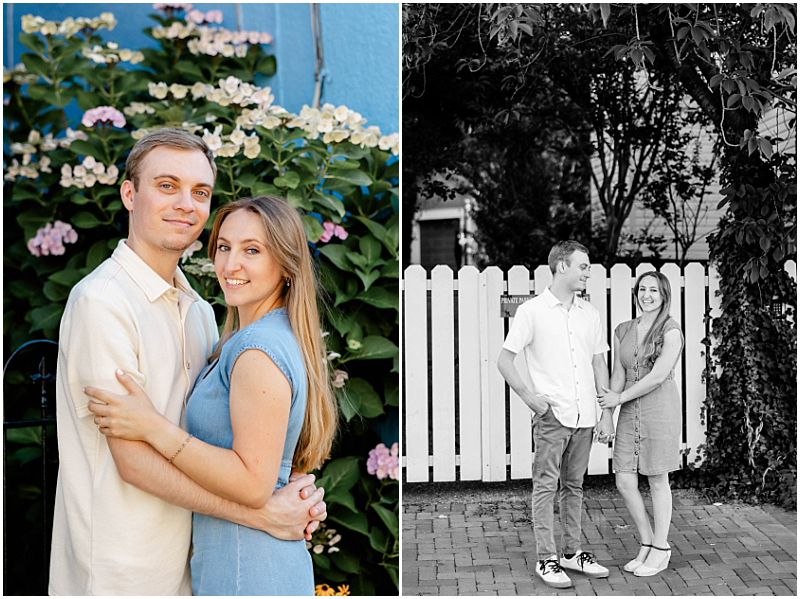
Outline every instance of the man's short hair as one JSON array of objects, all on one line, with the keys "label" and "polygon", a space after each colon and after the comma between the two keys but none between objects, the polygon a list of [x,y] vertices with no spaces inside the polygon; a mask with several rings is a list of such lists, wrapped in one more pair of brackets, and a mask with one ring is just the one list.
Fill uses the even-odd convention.
[{"label": "man's short hair", "polygon": [[148,133],[136,142],[126,161],[126,178],[132,181],[135,190],[138,186],[139,176],[142,162],[148,153],[155,148],[163,146],[183,150],[202,151],[207,158],[215,180],[217,172],[213,154],[201,137],[187,131],[179,129],[164,128]]},{"label": "man's short hair", "polygon": [[571,240],[557,242],[552,248],[548,257],[548,263],[551,273],[555,274],[559,262],[564,261],[568,262],[569,258],[575,251],[579,251],[589,255],[589,251],[582,243],[572,240]]}]

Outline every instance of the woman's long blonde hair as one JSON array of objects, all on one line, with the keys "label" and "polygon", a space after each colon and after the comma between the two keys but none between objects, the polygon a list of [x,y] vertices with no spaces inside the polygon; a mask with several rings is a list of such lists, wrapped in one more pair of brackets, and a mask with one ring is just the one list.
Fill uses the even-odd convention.
[{"label": "woman's long blonde hair", "polygon": [[662,306],[653,324],[645,336],[643,347],[644,351],[641,359],[643,364],[648,362],[652,364],[660,354],[664,339],[664,328],[670,317],[671,305],[671,286],[666,276],[656,271],[650,271],[642,274],[636,279],[633,291],[635,302],[639,312],[643,312],[638,296],[638,292],[641,281],[647,277],[653,277],[656,281],[662,300]]},{"label": "woman's long blonde hair", "polygon": [[[210,236],[208,252],[212,263],[215,258],[220,227],[227,216],[238,210],[248,210],[260,216],[264,226],[268,250],[281,269],[288,284],[283,287],[282,296],[292,330],[297,340],[303,356],[307,378],[307,402],[304,420],[294,456],[294,467],[307,471],[317,468],[329,457],[338,422],[338,406],[332,391],[318,308],[319,288],[300,215],[283,198],[271,196],[257,196],[238,200],[221,206],[217,213]],[[213,357],[217,357],[227,339],[239,328],[238,309],[229,306],[219,345]]]}]

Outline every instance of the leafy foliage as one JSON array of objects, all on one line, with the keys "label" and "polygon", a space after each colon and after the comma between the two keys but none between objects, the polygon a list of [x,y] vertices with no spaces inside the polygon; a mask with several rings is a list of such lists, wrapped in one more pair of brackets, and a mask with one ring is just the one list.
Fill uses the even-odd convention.
[{"label": "leafy foliage", "polygon": [[[537,91],[558,89],[584,110],[580,117],[561,124],[566,132],[592,126],[615,141],[625,133],[625,144],[618,146],[620,161],[636,161],[654,152],[629,182],[627,177],[609,178],[606,212],[608,260],[617,255],[614,239],[627,215],[625,198],[647,193],[651,206],[665,213],[690,239],[692,214],[678,211],[690,196],[702,194],[708,173],[681,145],[681,121],[673,118],[687,97],[700,120],[717,134],[719,151],[718,165],[727,212],[709,241],[711,259],[721,274],[722,315],[713,320],[712,368],[708,373],[708,441],[702,466],[693,481],[728,496],[766,499],[792,505],[796,499],[796,285],[783,267],[796,253],[796,6],[792,4],[523,4],[459,5],[459,9],[433,5],[403,7],[410,26],[404,40],[406,76],[413,92],[432,77],[419,77],[462,40],[464,77],[450,84],[440,114],[452,107],[465,132],[474,121],[474,98],[480,98],[485,120],[504,114],[516,119],[537,107]],[[506,95],[468,93],[487,89],[509,87]],[[676,177],[675,170],[691,163],[690,171]],[[656,194],[674,193],[672,205]],[[663,145],[650,143],[661,134],[668,140]],[[406,154],[413,155],[419,146],[407,143]],[[450,138],[439,150],[453,148]],[[772,120],[786,125],[771,129]],[[584,74],[570,83],[572,73]],[[666,160],[659,163],[661,147]],[[786,351],[776,357],[775,347]],[[604,140],[598,137],[598,153]]]},{"label": "leafy foliage", "polygon": [[[397,134],[384,136],[348,107],[305,108],[298,116],[272,104],[270,89],[256,86],[255,77],[275,73],[275,58],[265,53],[257,34],[252,41],[231,39],[213,48],[215,30],[188,22],[172,12],[166,17],[151,15],[157,24],[146,31],[159,45],[134,52],[104,43],[91,22],[76,31],[63,23],[24,22],[20,40],[31,52],[22,55],[23,64],[4,76],[4,91],[11,100],[4,113],[5,159],[4,215],[6,219],[5,251],[4,348],[6,354],[33,337],[57,339],[59,322],[71,287],[106,259],[127,230],[127,214],[118,196],[126,157],[136,140],[150,130],[170,125],[201,134],[216,155],[218,174],[214,195],[222,203],[249,195],[281,195],[300,211],[328,301],[325,316],[328,348],[341,410],[343,433],[320,477],[329,487],[326,501],[343,537],[333,558],[326,564],[320,555],[314,555],[323,582],[344,581],[367,594],[397,593],[397,493],[390,485],[377,485],[365,469],[366,454],[380,439],[376,430],[395,421],[398,407],[398,286],[399,222],[397,188]],[[195,249],[183,266],[194,287],[211,302],[220,318],[225,305],[207,261]],[[68,223],[77,234],[56,239],[40,229],[53,222]],[[84,113],[81,124],[72,121],[66,107],[74,100]],[[121,68],[124,61],[140,63],[143,68]],[[113,15],[104,12],[104,24],[113,26]],[[349,487],[338,478],[345,471]]]}]

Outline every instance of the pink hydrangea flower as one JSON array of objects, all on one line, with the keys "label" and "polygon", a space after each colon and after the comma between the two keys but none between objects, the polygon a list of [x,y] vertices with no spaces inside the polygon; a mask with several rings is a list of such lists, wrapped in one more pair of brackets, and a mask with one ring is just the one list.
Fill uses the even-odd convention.
[{"label": "pink hydrangea flower", "polygon": [[335,225],[333,222],[327,221],[322,223],[324,231],[323,235],[320,238],[320,242],[325,243],[329,242],[334,236],[344,241],[349,235],[345,229],[340,225]]},{"label": "pink hydrangea flower", "polygon": [[110,123],[117,127],[124,127],[126,123],[125,117],[121,112],[110,106],[101,106],[89,110],[85,112],[81,121],[84,126],[91,127],[98,123]]},{"label": "pink hydrangea flower", "polygon": [[205,15],[203,12],[196,9],[193,9],[186,13],[185,17],[186,21],[193,22],[197,24],[202,24],[205,19]]},{"label": "pink hydrangea flower", "polygon": [[70,224],[60,221],[56,221],[52,224],[48,223],[45,227],[39,229],[36,236],[28,241],[27,247],[34,256],[51,255],[63,255],[65,251],[64,243],[75,243],[78,237],[76,232]]},{"label": "pink hydrangea flower", "polygon": [[370,450],[367,462],[367,470],[369,474],[374,474],[381,480],[388,477],[394,480],[399,480],[399,467],[398,444],[396,441],[392,446],[391,450],[382,443],[378,444],[374,449]]},{"label": "pink hydrangea flower", "polygon": [[223,15],[222,11],[218,10],[211,10],[205,13],[205,23],[214,23],[221,24],[223,20]]}]

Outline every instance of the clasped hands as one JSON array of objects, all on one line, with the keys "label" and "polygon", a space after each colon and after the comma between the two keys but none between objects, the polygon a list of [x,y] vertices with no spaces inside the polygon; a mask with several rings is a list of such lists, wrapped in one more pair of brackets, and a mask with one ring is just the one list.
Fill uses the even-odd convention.
[{"label": "clasped hands", "polygon": [[[310,539],[312,534],[327,517],[327,504],[323,499],[325,491],[323,487],[315,487],[315,475],[293,470],[288,484],[273,493],[270,509],[253,510],[255,521],[259,523],[253,526],[284,540]],[[84,387],[83,392],[93,398],[88,404],[88,408],[94,415],[94,422],[101,433],[109,437],[147,442],[148,434],[168,420],[157,411],[145,391],[126,373],[116,370],[117,378],[127,391],[128,395],[115,394],[90,386]],[[276,530],[274,526],[276,521],[281,522],[281,530]],[[264,529],[267,524],[272,525],[270,530]]]},{"label": "clasped hands", "polygon": [[602,409],[612,409],[621,404],[621,394],[613,391],[605,387],[601,387],[605,393],[597,395],[597,400]]}]

